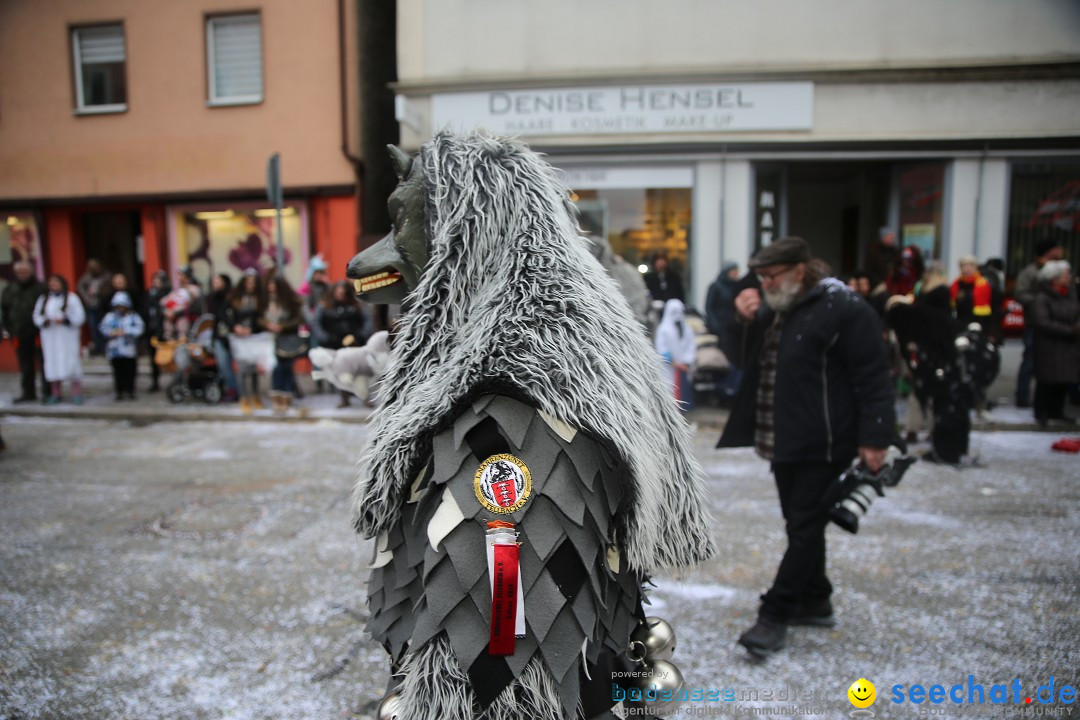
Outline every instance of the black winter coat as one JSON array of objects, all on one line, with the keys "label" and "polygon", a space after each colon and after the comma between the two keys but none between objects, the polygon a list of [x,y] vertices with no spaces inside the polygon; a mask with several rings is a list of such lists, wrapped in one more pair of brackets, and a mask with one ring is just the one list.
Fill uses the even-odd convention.
[{"label": "black winter coat", "polygon": [[317,339],[320,345],[332,349],[342,349],[345,338],[352,334],[354,338],[354,346],[361,347],[365,344],[371,332],[370,320],[361,307],[351,304],[335,304],[330,307],[320,306],[316,313],[314,322],[317,332]]},{"label": "black winter coat", "polygon": [[0,318],[6,331],[12,336],[21,340],[31,342],[39,330],[33,321],[34,308],[39,297],[46,294],[46,286],[35,278],[31,277],[25,282],[13,281],[4,288],[0,302]]},{"label": "black winter coat", "polygon": [[158,339],[164,339],[164,310],[161,305],[161,300],[172,291],[171,285],[167,283],[160,288],[150,287],[147,291],[143,308],[143,314],[145,319],[147,334]]},{"label": "black winter coat", "polygon": [[230,300],[229,295],[231,291],[216,291],[210,293],[207,298],[207,311],[214,316],[214,339],[226,339],[233,328],[229,323],[231,318],[236,319],[230,312]]},{"label": "black winter coat", "polygon": [[259,332],[263,330],[262,311],[254,300],[243,302],[248,296],[240,298],[231,298],[224,310],[224,320],[229,332],[234,332],[234,328],[239,325],[247,328],[254,332]]},{"label": "black winter coat", "polygon": [[[828,279],[817,285],[787,314],[780,339],[775,394],[775,429],[774,462],[845,462],[857,456],[859,446],[884,448],[893,443],[896,435],[895,398],[889,372],[889,362],[878,317],[868,304],[837,280]],[[726,349],[746,373],[718,447],[753,446],[761,350],[765,329],[774,321],[775,313],[764,304],[753,324],[731,323]]]},{"label": "black winter coat", "polygon": [[646,273],[643,278],[652,300],[665,302],[670,299],[677,299],[683,302],[685,293],[681,277],[676,273],[672,272],[669,267],[662,275],[655,271]]},{"label": "black winter coat", "polygon": [[1033,303],[1034,349],[1035,378],[1040,382],[1054,384],[1075,384],[1080,382],[1080,308],[1074,287],[1066,297],[1042,283]]},{"label": "black winter coat", "polygon": [[724,335],[728,326],[734,319],[734,299],[737,293],[738,281],[726,276],[722,276],[711,284],[708,290],[706,302],[706,326],[709,331],[719,337]]}]

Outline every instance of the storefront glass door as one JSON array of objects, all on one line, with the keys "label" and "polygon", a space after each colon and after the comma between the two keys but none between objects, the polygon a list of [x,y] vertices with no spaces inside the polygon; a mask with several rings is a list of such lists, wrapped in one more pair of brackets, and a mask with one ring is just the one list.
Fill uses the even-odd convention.
[{"label": "storefront glass door", "polygon": [[689,267],[691,237],[693,171],[688,167],[621,167],[617,168],[572,168],[563,171],[564,179],[574,192],[572,197],[579,209],[579,223],[586,233],[606,238],[614,252],[643,271],[650,269],[652,259],[659,251],[667,255],[671,269],[681,275],[684,287],[689,287],[690,279]]}]

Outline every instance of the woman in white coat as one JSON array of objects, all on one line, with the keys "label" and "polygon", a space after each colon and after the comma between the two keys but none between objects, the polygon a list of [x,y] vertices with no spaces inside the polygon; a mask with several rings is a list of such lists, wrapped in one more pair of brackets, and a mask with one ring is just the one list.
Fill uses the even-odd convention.
[{"label": "woman in white coat", "polygon": [[654,344],[656,350],[665,362],[674,386],[675,397],[681,404],[682,409],[687,410],[692,406],[692,374],[696,359],[696,341],[693,331],[686,321],[684,304],[676,299],[670,299],[665,304],[662,318],[656,330]]},{"label": "woman in white coat", "polygon": [[46,400],[47,405],[59,403],[61,399],[63,381],[70,381],[74,404],[82,404],[81,327],[86,319],[84,307],[76,294],[69,291],[67,280],[53,273],[47,280],[47,293],[38,299],[33,316],[35,324],[41,329],[40,335],[44,360],[44,374],[51,387],[51,394]]}]

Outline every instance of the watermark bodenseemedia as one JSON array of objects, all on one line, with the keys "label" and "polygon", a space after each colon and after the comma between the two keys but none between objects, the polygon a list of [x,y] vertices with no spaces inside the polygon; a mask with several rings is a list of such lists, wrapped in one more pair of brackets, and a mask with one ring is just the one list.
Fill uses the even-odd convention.
[{"label": "watermark bodenseemedia", "polygon": [[[784,717],[823,716],[827,714],[828,692],[821,690],[802,690],[791,687],[693,687],[685,686],[675,689],[653,685],[649,687],[622,687],[612,684],[612,701],[632,704],[621,708],[619,715],[624,718],[640,715],[652,715],[654,711],[646,707],[635,707],[633,703],[659,703],[672,706],[666,713],[672,716],[693,717],[713,717],[722,716],[746,717],[775,715]],[[774,706],[748,706],[741,703],[779,703]],[[630,678],[635,677],[633,670],[615,676]]]},{"label": "watermark bodenseemedia", "polygon": [[[665,688],[655,685],[646,688],[624,687],[612,684],[612,701],[631,701],[652,700],[686,702],[772,702],[795,703],[824,702],[830,699],[824,690],[799,690],[795,688],[719,687],[692,687],[684,686],[677,689]],[[633,671],[620,674],[616,672],[615,677],[634,677]]]}]

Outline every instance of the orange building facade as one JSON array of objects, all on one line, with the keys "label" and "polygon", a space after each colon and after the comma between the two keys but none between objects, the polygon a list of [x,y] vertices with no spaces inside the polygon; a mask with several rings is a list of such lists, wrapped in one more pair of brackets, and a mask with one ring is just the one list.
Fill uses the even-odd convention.
[{"label": "orange building facade", "polygon": [[[346,261],[356,252],[360,233],[356,150],[359,127],[355,4],[339,0],[264,0],[238,5],[230,0],[183,0],[153,4],[138,0],[8,0],[0,4],[0,43],[9,61],[0,64],[0,286],[12,279],[12,264],[22,258],[33,262],[40,277],[57,272],[74,284],[94,257],[113,272],[123,272],[138,296],[156,271],[190,266],[205,287],[213,274],[224,273],[236,278],[249,267],[265,271],[277,262],[278,219],[266,190],[269,157],[279,153],[284,198],[281,225],[286,278],[296,286],[304,280],[310,258],[321,253],[332,279],[343,279]],[[10,343],[0,347],[0,369],[16,368]]]}]

